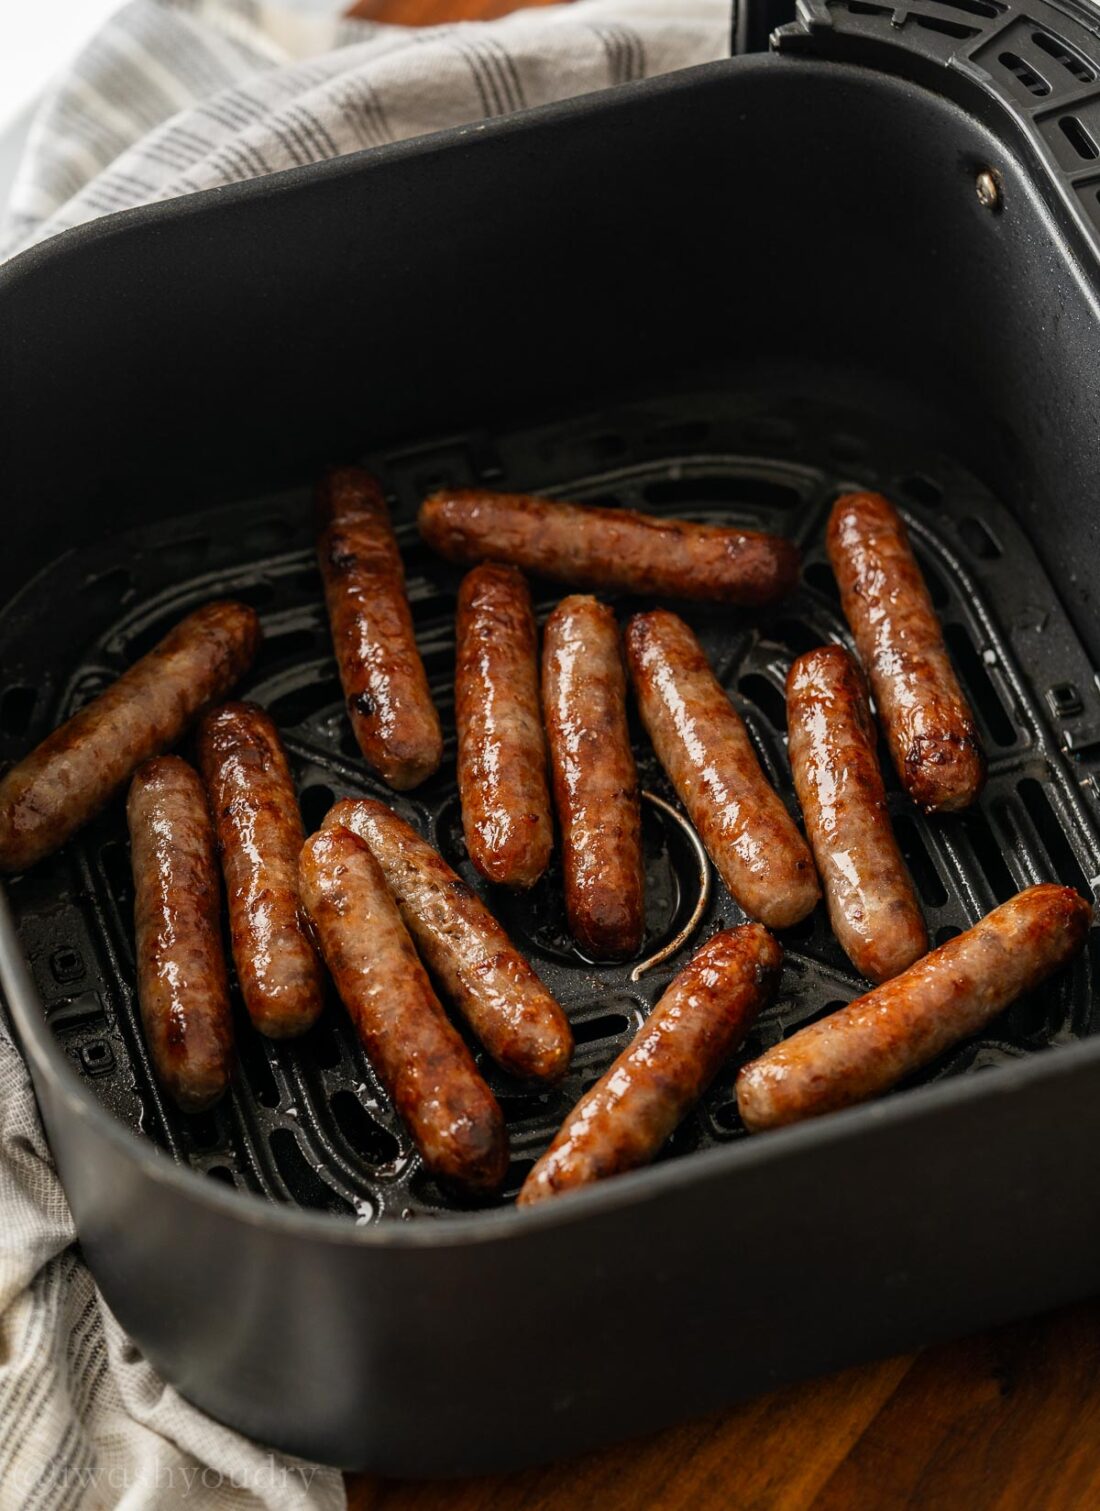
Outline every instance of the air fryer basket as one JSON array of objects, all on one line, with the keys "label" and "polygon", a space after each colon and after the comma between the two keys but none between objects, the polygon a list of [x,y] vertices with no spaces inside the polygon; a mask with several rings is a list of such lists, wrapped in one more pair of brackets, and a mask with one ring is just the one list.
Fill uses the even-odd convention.
[{"label": "air fryer basket", "polygon": [[[799,591],[767,616],[688,608],[776,783],[792,802],[783,741],[782,679],[794,653],[846,634],[820,541],[829,502],[847,486],[882,487],[903,508],[992,761],[988,792],[967,818],[925,821],[891,790],[898,830],[937,941],[1032,881],[1057,878],[1092,896],[1100,880],[1094,773],[1100,756],[1099,624],[1088,575],[1096,534],[1098,354],[1095,253],[1100,170],[1065,168],[1063,143],[1091,141],[1092,42],[1075,22],[1037,5],[1027,23],[998,0],[918,0],[899,27],[881,6],[813,3],[768,58],[748,58],[96,225],[23,259],[3,276],[0,393],[11,537],[0,572],[7,595],[36,574],[0,616],[0,757],[13,758],[201,601],[228,593],[261,611],[266,645],[246,687],[284,728],[309,825],[342,794],[383,793],[364,770],[342,715],[310,540],[309,482],[325,460],[361,457],[380,472],[394,507],[425,664],[447,721],[456,573],[417,544],[412,514],[431,486],[482,482],[781,530],[805,547]],[[260,1438],[336,1462],[415,1474],[493,1467],[574,1450],[794,1376],[1083,1294],[1098,1278],[1090,1150],[1100,1128],[1093,947],[1071,970],[884,1102],[771,1136],[744,1138],[726,1070],[653,1168],[523,1214],[509,1200],[576,1095],[608,1065],[687,954],[633,981],[630,966],[592,971],[568,946],[553,876],[531,900],[491,900],[572,1017],[579,1054],[561,1090],[531,1090],[488,1070],[509,1122],[514,1164],[502,1199],[463,1211],[427,1178],[335,1003],[300,1044],[268,1044],[239,1023],[240,1069],[232,1096],[210,1115],[186,1119],[166,1104],[151,1077],[135,1021],[128,857],[120,804],[63,852],[10,885],[0,970],[87,1253],[107,1299],[158,1367],[194,1400]],[[819,912],[786,936],[783,986],[741,1059],[861,990]],[[698,870],[678,828],[654,809],[647,818],[652,946],[679,928],[694,901]],[[439,777],[394,801],[467,875],[449,750]],[[717,883],[697,938],[742,915]],[[643,785],[672,796],[640,734]]]}]

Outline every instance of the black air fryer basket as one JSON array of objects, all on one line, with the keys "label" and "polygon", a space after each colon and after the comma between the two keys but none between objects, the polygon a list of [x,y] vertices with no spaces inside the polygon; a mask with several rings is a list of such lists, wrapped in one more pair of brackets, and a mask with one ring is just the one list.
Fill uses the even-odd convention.
[{"label": "black air fryer basket", "polygon": [[[763,617],[697,607],[688,611],[778,786],[790,799],[781,690],[793,654],[847,634],[821,544],[824,518],[838,490],[874,486],[902,507],[992,762],[987,792],[967,817],[925,821],[892,790],[898,832],[938,942],[1029,883],[1056,878],[1092,896],[1100,880],[1097,532],[1100,473],[1100,10],[1039,0],[809,0],[762,53],[110,219],[58,238],[0,273],[0,416],[7,544],[0,562],[0,756],[15,759],[199,603],[226,594],[256,605],[267,637],[247,687],[285,730],[309,827],[339,795],[384,792],[364,770],[343,715],[312,550],[309,485],[325,462],[361,458],[379,471],[392,501],[425,661],[445,722],[450,710],[456,573],[417,543],[413,511],[433,486],[483,483],[777,530],[800,541],[806,565],[797,594]],[[336,1003],[300,1043],[266,1043],[241,1022],[235,1090],[212,1114],[183,1118],[159,1094],[136,1027],[129,864],[120,802],[60,854],[11,882],[0,920],[0,974],[90,1264],[109,1304],[161,1372],[203,1408],[264,1441],[336,1463],[408,1475],[480,1470],[565,1454],[807,1374],[1072,1299],[1100,1281],[1100,1080],[1094,941],[1073,967],[886,1100],[751,1140],[737,1121],[731,1063],[652,1168],[520,1213],[510,1199],[567,1108],[625,1044],[689,950],[634,981],[629,967],[592,971],[570,949],[553,876],[532,900],[492,903],[570,1013],[579,1050],[564,1088],[533,1091],[487,1070],[508,1119],[514,1160],[503,1199],[461,1211],[422,1170]],[[819,912],[785,936],[784,984],[739,1061],[861,991]],[[647,813],[650,946],[673,935],[697,899],[698,867],[680,829],[655,807]],[[439,777],[394,802],[467,876],[450,752]],[[717,886],[697,939],[742,915]],[[671,796],[641,737],[643,785]],[[763,31],[760,11],[740,16],[743,45]]]}]

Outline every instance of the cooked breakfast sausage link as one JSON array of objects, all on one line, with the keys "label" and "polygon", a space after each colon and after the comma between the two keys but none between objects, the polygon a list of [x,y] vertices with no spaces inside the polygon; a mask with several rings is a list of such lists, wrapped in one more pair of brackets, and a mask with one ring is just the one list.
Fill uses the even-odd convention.
[{"label": "cooked breakfast sausage link", "polygon": [[442,733],[415,638],[401,558],[381,489],[376,479],[362,468],[346,467],[332,470],[319,484],[317,495],[320,530],[318,553],[334,647],[350,721],[365,760],[393,788],[406,791],[436,772],[442,757]]},{"label": "cooked breakfast sausage link", "polygon": [[388,890],[383,874],[366,843],[348,830],[336,827],[316,833],[304,846],[300,858],[300,892],[316,930],[322,953],[364,1048],[429,1169],[440,1178],[469,1192],[490,1191],[501,1184],[508,1164],[508,1144],[501,1111],[462,1040],[442,1010]]},{"label": "cooked breakfast sausage link", "polygon": [[207,790],[218,840],[227,896],[233,956],[244,1002],[255,1028],[274,1039],[301,1034],[315,1021],[323,1005],[321,973],[316,953],[303,925],[298,891],[298,858],[305,837],[295,789],[279,733],[269,716],[253,703],[228,703],[209,712],[201,723],[198,735],[199,764]]},{"label": "cooked breakfast sausage link", "polygon": [[782,962],[782,950],[763,926],[752,924],[719,933],[702,946],[671,983],[626,1050],[575,1107],[550,1146],[528,1175],[517,1201],[522,1206],[637,1167],[651,1160],[743,1039],[757,1015],[774,993]]},{"label": "cooked breakfast sausage link", "polygon": [[843,610],[868,676],[898,776],[908,795],[927,813],[958,811],[974,803],[985,782],[986,765],[973,714],[959,686],[924,579],[911,550],[904,522],[884,497],[861,493],[842,497],[834,504],[827,531],[827,550],[840,590]]},{"label": "cooked breakfast sausage link", "polygon": [[251,665],[260,640],[259,619],[252,609],[238,602],[212,602],[183,619],[163,640],[13,768],[0,783],[0,871],[21,871],[60,847],[119,791],[142,762],[175,744],[202,706],[223,697]]},{"label": "cooked breakfast sausage link", "polygon": [[791,667],[786,684],[790,764],[812,851],[824,886],[832,929],[844,950],[862,975],[877,983],[900,973],[928,950],[928,935],[914,889],[892,828],[876,747],[876,734],[861,670],[841,645],[828,645],[800,656]]},{"label": "cooked breakfast sausage link", "polygon": [[804,1028],[740,1070],[735,1087],[742,1119],[750,1132],[773,1128],[849,1106],[881,1093],[958,1042],[984,1028],[1013,1001],[1071,960],[1084,947],[1093,909],[1072,889],[1048,883],[1028,888],[994,910],[973,927],[922,958],[903,973],[827,1017]]},{"label": "cooked breakfast sausage link", "polygon": [[423,502],[419,515],[420,533],[431,547],[453,562],[501,561],[572,586],[753,606],[774,603],[794,589],[800,569],[800,553],[793,542],[767,533],[690,523],[626,510],[593,507],[480,489],[438,491]]},{"label": "cooked breakfast sausage link", "polygon": [[748,915],[773,928],[787,928],[807,916],[821,895],[810,852],[783,804],[762,771],[744,724],[714,675],[695,635],[681,619],[664,609],[634,616],[626,631],[627,657],[641,716],[657,754],[729,892]]},{"label": "cooked breakfast sausage link", "polygon": [[196,772],[178,756],[164,756],[144,762],[133,776],[127,806],[135,900],[135,941],[138,996],[145,1037],[156,1074],[176,1103],[187,1112],[199,1112],[213,1105],[226,1090],[231,1076],[232,1021],[220,925],[220,893],[214,835],[202,784]]},{"label": "cooked breakfast sausage link", "polygon": [[455,708],[458,737],[458,779],[466,847],[474,865],[489,881],[528,889],[545,872],[552,851],[553,832],[546,772],[546,745],[540,714],[538,676],[538,636],[528,587],[521,573],[511,567],[488,564],[476,568],[464,578],[457,602]]},{"label": "cooked breakfast sausage link", "polygon": [[489,910],[428,842],[400,817],[373,799],[339,801],[328,813],[323,827],[345,827],[367,843],[380,867],[414,943],[450,1001],[463,1016],[488,1052],[505,1070],[521,1078],[555,1081],[566,1071],[572,1052],[572,1035],[564,1013]]},{"label": "cooked breakfast sausage link", "polygon": [[543,702],[555,802],[561,833],[566,909],[570,930],[581,948],[596,959],[630,957],[640,950],[644,929],[644,876],[639,789],[627,724],[624,675],[616,620],[611,609],[591,597],[569,596],[558,605],[545,625],[543,647]]}]

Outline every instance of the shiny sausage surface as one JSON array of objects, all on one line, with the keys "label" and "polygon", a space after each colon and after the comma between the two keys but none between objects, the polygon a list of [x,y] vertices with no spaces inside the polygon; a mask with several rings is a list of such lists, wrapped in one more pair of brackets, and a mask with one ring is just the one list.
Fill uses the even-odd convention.
[{"label": "shiny sausage surface", "polygon": [[562,601],[549,617],[544,630],[542,692],[554,796],[561,836],[566,908],[570,929],[581,949],[595,959],[627,958],[639,952],[644,934],[644,876],[639,789],[626,718],[625,681],[617,624],[612,610],[592,597],[572,596]]},{"label": "shiny sausage surface", "polygon": [[0,870],[21,871],[60,847],[117,793],[143,761],[165,750],[179,740],[201,707],[224,696],[249,668],[261,640],[257,614],[244,604],[226,601],[208,604],[183,619],[163,640],[13,768],[0,783]]},{"label": "shiny sausage surface", "polygon": [[528,1175],[517,1201],[526,1206],[562,1192],[638,1167],[652,1159],[745,1036],[759,1012],[775,992],[782,963],[782,949],[762,925],[752,924],[717,934],[704,944],[671,983],[629,1046],[572,1111],[550,1147]]},{"label": "shiny sausage surface", "polygon": [[771,1129],[852,1105],[883,1092],[951,1046],[981,1030],[1018,997],[1031,990],[1073,958],[1085,945],[1092,909],[1073,889],[1044,883],[1025,890],[897,976],[833,1014],[800,1030],[740,1070],[735,1088],[742,1118],[749,1131]]},{"label": "shiny sausage surface", "polygon": [[786,928],[807,917],[821,894],[808,846],[761,769],[744,723],[719,684],[694,633],[678,616],[664,609],[634,616],[626,631],[627,658],[642,719],[657,754],[727,888],[746,913],[773,928]]},{"label": "shiny sausage surface", "polygon": [[401,791],[418,785],[437,770],[442,757],[442,733],[415,638],[401,557],[380,485],[370,473],[354,466],[331,470],[317,487],[317,510],[319,525],[318,555],[337,662],[350,721],[365,760],[392,787]]},{"label": "shiny sausage surface", "polygon": [[179,757],[165,756],[146,761],[134,774],[127,803],[135,900],[135,947],[139,1004],[145,1038],[157,1076],[176,1103],[187,1112],[199,1112],[213,1105],[228,1087],[232,1065],[232,1023],[220,922],[220,891],[214,836],[203,786],[196,772]]},{"label": "shiny sausage surface", "polygon": [[985,782],[986,764],[973,714],[960,688],[929,593],[911,549],[905,526],[895,509],[881,495],[862,493],[841,497],[833,507],[827,531],[827,550],[840,590],[843,609],[866,670],[899,779],[909,796],[927,813],[958,811],[974,803]]},{"label": "shiny sausage surface", "polygon": [[876,734],[861,670],[842,646],[829,645],[800,656],[791,667],[786,683],[790,764],[809,839],[826,895],[832,929],[860,974],[877,983],[899,973],[928,951],[928,935],[914,889],[892,828],[876,747]]},{"label": "shiny sausage surface", "polygon": [[442,1010],[388,890],[383,873],[366,843],[347,829],[336,827],[319,832],[306,842],[300,857],[300,887],[326,962],[364,1048],[429,1169],[442,1180],[471,1193],[492,1191],[502,1182],[508,1163],[508,1143],[501,1111],[462,1040]]},{"label": "shiny sausage surface", "polygon": [[269,716],[257,705],[237,702],[210,710],[199,727],[198,741],[199,760],[217,836],[227,896],[233,956],[244,1002],[255,1028],[277,1039],[302,1033],[315,1021],[323,1006],[321,967],[303,924],[298,887],[298,858],[305,836],[294,785],[278,731]]},{"label": "shiny sausage surface", "polygon": [[418,951],[450,999],[492,1057],[507,1071],[523,1079],[556,1080],[566,1071],[572,1052],[572,1035],[565,1014],[491,913],[437,851],[400,817],[375,800],[341,800],[327,814],[323,828],[342,827],[358,835],[370,847]]},{"label": "shiny sausage surface", "polygon": [[474,865],[489,881],[527,889],[545,872],[552,851],[553,833],[546,769],[546,746],[539,703],[538,638],[529,589],[520,571],[487,563],[466,575],[457,598],[455,708],[458,739],[458,778],[466,847]]},{"label": "shiny sausage surface", "polygon": [[626,510],[592,507],[479,489],[437,491],[420,506],[419,531],[430,546],[451,561],[469,563],[485,560],[502,561],[573,586],[753,606],[773,603],[794,589],[800,568],[799,550],[791,541],[765,533],[689,523]]}]

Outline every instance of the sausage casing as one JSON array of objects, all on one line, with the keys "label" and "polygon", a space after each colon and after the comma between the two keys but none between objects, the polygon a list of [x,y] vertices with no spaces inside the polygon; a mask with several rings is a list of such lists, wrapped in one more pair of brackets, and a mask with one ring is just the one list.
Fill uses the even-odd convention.
[{"label": "sausage casing", "polygon": [[790,765],[811,846],[824,889],[833,931],[860,974],[877,983],[900,973],[928,950],[928,935],[914,889],[892,828],[876,748],[876,734],[861,670],[842,646],[828,645],[800,656],[791,667],[786,683]]},{"label": "sausage casing", "polygon": [[528,1175],[518,1199],[524,1205],[640,1166],[652,1159],[743,1038],[776,989],[782,962],[782,949],[762,925],[750,924],[712,936],[673,980],[629,1046],[571,1112],[550,1147]]},{"label": "sausage casing", "polygon": [[627,658],[641,716],[657,754],[727,888],[746,913],[773,928],[786,928],[807,916],[821,896],[812,858],[803,838],[762,771],[744,724],[714,675],[694,633],[678,616],[664,609],[634,616],[626,631]]},{"label": "sausage casing", "polygon": [[253,703],[229,703],[207,713],[198,734],[199,763],[209,797],[226,888],[233,955],[242,996],[254,1027],[270,1037],[289,1037],[303,1032],[315,1021],[323,1005],[320,965],[302,921],[298,887],[298,858],[305,836],[294,785],[278,731],[269,716]]},{"label": "sausage casing", "polygon": [[879,1094],[956,1043],[982,1029],[1016,998],[1031,990],[1074,957],[1085,945],[1092,909],[1074,890],[1051,883],[1030,887],[991,912],[976,925],[922,958],[907,970],[828,1017],[807,1026],[740,1070],[735,1088],[742,1118],[750,1132],[773,1128],[842,1108]]},{"label": "sausage casing", "polygon": [[400,817],[374,799],[342,800],[326,816],[324,828],[343,827],[358,835],[370,847],[414,943],[446,994],[489,1053],[505,1070],[521,1078],[555,1081],[566,1071],[572,1052],[572,1035],[564,1013],[489,910],[428,842]]},{"label": "sausage casing", "polygon": [[466,847],[474,865],[490,882],[524,889],[532,886],[545,871],[552,851],[553,832],[546,772],[546,745],[539,706],[538,636],[528,587],[521,573],[510,567],[486,563],[467,574],[459,591],[456,633],[455,709],[458,737],[458,779]]},{"label": "sausage casing", "polygon": [[392,787],[402,791],[420,784],[438,768],[442,757],[442,732],[416,642],[400,553],[380,485],[371,474],[355,466],[331,470],[317,487],[320,530],[318,553],[336,657],[350,721],[366,762]]},{"label": "sausage casing", "polygon": [[617,626],[612,610],[592,597],[568,596],[554,609],[544,629],[542,692],[554,796],[561,834],[566,910],[571,932],[582,949],[593,958],[626,958],[639,952],[644,934],[644,872],[639,789],[626,718],[625,681]]},{"label": "sausage casing", "polygon": [[259,617],[245,604],[225,601],[208,604],[183,619],[163,640],[13,768],[0,783],[0,869],[13,872],[24,869],[60,847],[119,791],[142,762],[175,744],[202,707],[224,696],[252,664],[260,639]]},{"label": "sausage casing", "polygon": [[773,603],[794,589],[800,569],[800,553],[792,541],[765,533],[689,523],[625,510],[582,506],[525,495],[504,494],[481,489],[438,491],[423,502],[419,515],[419,531],[430,546],[451,561],[468,564],[487,559],[501,561],[572,586],[754,606]]},{"label": "sausage casing", "polygon": [[165,756],[146,761],[133,775],[127,805],[135,899],[135,944],[139,1003],[145,1037],[157,1076],[178,1105],[187,1112],[200,1112],[220,1099],[231,1076],[232,1022],[220,925],[220,890],[214,836],[203,787],[197,773],[179,757]]},{"label": "sausage casing", "polygon": [[445,1181],[471,1193],[494,1190],[503,1180],[509,1158],[502,1112],[462,1040],[442,1010],[388,890],[382,872],[366,843],[348,830],[337,827],[317,832],[303,847],[300,858],[300,893],[316,930],[322,953],[364,1048],[430,1171]]},{"label": "sausage casing", "polygon": [[827,551],[840,589],[842,606],[868,676],[898,776],[908,795],[927,813],[958,811],[974,803],[985,782],[986,764],[972,712],[957,681],[929,593],[911,549],[903,521],[886,499],[874,493],[844,495],[834,504],[827,530]]}]

